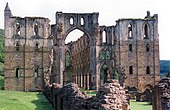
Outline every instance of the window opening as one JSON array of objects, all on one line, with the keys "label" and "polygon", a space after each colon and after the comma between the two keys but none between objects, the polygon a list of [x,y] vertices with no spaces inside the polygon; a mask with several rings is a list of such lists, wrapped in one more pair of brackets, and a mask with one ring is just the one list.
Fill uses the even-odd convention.
[{"label": "window opening", "polygon": [[38,51],[39,45],[37,42],[35,45],[35,51]]},{"label": "window opening", "polygon": [[146,74],[150,74],[150,67],[148,65],[146,69]]},{"label": "window opening", "polygon": [[34,28],[34,35],[38,35],[38,23],[35,23]]},{"label": "window opening", "polygon": [[20,24],[18,22],[16,25],[16,34],[19,35],[20,35]]},{"label": "window opening", "polygon": [[148,38],[148,27],[145,23],[144,30],[144,38]]},{"label": "window opening", "polygon": [[106,43],[106,31],[103,31],[102,36],[102,42],[105,43]]},{"label": "window opening", "polygon": [[149,52],[150,51],[149,44],[147,44],[146,47],[146,52]]},{"label": "window opening", "polygon": [[70,19],[70,25],[73,25],[74,23],[74,21],[72,17]]},{"label": "window opening", "polygon": [[36,68],[38,67],[34,68],[34,77],[37,78],[38,76],[38,68]]},{"label": "window opening", "polygon": [[84,18],[81,18],[81,25],[84,25]]},{"label": "window opening", "polygon": [[20,76],[20,68],[17,67],[16,70],[16,76],[19,80]]},{"label": "window opening", "polygon": [[16,51],[19,51],[19,43],[17,41],[16,46]]},{"label": "window opening", "polygon": [[132,52],[132,44],[129,44],[129,51]]},{"label": "window opening", "polygon": [[133,67],[131,65],[129,68],[129,74],[133,74]]},{"label": "window opening", "polygon": [[130,23],[128,26],[128,37],[131,38],[132,38],[132,25]]}]

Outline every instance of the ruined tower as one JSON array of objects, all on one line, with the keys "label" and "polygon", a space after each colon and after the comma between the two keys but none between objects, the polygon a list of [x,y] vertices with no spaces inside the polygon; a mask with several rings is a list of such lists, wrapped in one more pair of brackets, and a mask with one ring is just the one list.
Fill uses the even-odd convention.
[{"label": "ruined tower", "polygon": [[24,18],[13,16],[7,2],[4,12],[5,24],[5,61],[4,65],[5,85],[5,89],[11,90],[30,91],[41,90],[44,86],[44,68],[49,65],[49,55],[52,44],[51,39],[48,39],[48,38],[50,34],[50,29],[49,20],[48,18],[38,17],[26,17]]}]

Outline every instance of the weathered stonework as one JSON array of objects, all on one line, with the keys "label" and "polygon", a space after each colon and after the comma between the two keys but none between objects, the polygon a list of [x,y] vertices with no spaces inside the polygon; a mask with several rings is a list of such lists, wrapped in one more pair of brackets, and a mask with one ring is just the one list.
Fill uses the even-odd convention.
[{"label": "weathered stonework", "polygon": [[153,106],[153,110],[170,110],[170,74],[169,72],[168,76],[162,79],[161,80],[154,88],[153,91],[153,98],[152,102]]},{"label": "weathered stonework", "polygon": [[57,84],[53,84],[53,86],[49,86],[45,89],[44,94],[45,94],[47,98],[53,105],[56,110],[130,110],[129,105],[129,100],[126,93],[125,94],[125,90],[122,88],[117,80],[110,80],[101,87],[100,87],[98,92],[96,96],[90,97],[85,94],[84,94],[79,90],[78,85],[74,83],[70,83],[62,87],[61,85]]},{"label": "weathered stonework", "polygon": [[[5,64],[4,68],[5,72],[5,89],[26,91],[37,90],[42,90],[45,84],[44,79],[48,76],[46,80],[49,84],[58,83],[64,85],[70,82],[76,83],[79,87],[87,89],[94,89],[98,90],[108,79],[118,79],[120,84],[130,90],[134,90],[140,93],[144,92],[148,89],[150,90],[160,80],[159,71],[159,46],[158,23],[158,15],[154,14],[152,17],[148,11],[147,16],[142,19],[120,19],[116,21],[116,25],[110,26],[99,26],[98,19],[99,13],[68,13],[56,12],[56,23],[50,26],[48,18],[38,17],[28,17],[22,18],[13,16],[7,4],[7,5],[4,11],[5,23]],[[84,35],[80,37],[77,41],[65,44],[65,40],[68,34],[75,29],[78,29],[84,32]],[[70,61],[67,66],[66,56],[68,52]],[[38,76],[35,74],[38,70]]]},{"label": "weathered stonework", "polygon": [[[52,45],[52,40],[48,39],[50,28],[49,21],[47,18],[37,17],[26,17],[24,18],[12,16],[12,15],[7,3],[4,13],[5,15],[5,62],[4,66],[5,84],[5,89],[10,90],[29,91],[33,91],[42,90],[44,87],[44,68],[48,66],[49,66],[50,61],[49,59],[49,55],[51,51]],[[37,24],[38,28],[37,34],[35,34],[35,29],[34,29]]]}]

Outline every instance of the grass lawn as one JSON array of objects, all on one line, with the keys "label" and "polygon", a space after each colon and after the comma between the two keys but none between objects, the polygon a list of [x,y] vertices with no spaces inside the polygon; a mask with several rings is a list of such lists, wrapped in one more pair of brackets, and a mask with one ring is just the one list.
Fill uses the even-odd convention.
[{"label": "grass lawn", "polygon": [[131,100],[130,103],[130,109],[133,110],[152,110],[152,105],[149,104],[149,102],[136,102],[135,100]]},{"label": "grass lawn", "polygon": [[45,98],[42,94],[37,92],[38,93],[32,92],[26,92],[10,91],[0,90],[0,110],[53,110],[51,105]]}]

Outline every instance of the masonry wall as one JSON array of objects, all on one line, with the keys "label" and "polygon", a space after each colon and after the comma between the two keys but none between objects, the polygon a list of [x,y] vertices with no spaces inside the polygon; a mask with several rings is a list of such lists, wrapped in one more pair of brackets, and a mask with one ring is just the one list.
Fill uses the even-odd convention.
[{"label": "masonry wall", "polygon": [[[145,19],[121,19],[117,21],[116,30],[117,39],[118,39],[116,51],[117,60],[124,69],[125,69],[126,77],[125,83],[126,87],[130,88],[135,87],[138,91],[142,93],[143,92],[147,89],[152,89],[156,83],[160,80],[159,71],[159,40],[157,26],[158,21],[157,20],[157,15],[152,16],[154,17],[150,18],[145,17]],[[129,33],[128,26],[131,25],[131,37],[129,37]],[[146,26],[147,28],[147,37],[145,36]],[[133,68],[130,70],[131,66]]]},{"label": "masonry wall", "polygon": [[[49,56],[51,51],[52,45],[52,40],[48,38],[50,34],[49,32],[50,30],[49,20],[47,18],[35,17],[27,17],[25,18],[15,17],[11,15],[9,16],[5,15],[5,62],[4,66],[5,84],[5,89],[10,90],[29,91],[33,91],[42,90],[44,86],[44,69],[49,66],[50,62]],[[6,9],[5,12],[7,11]]]}]

